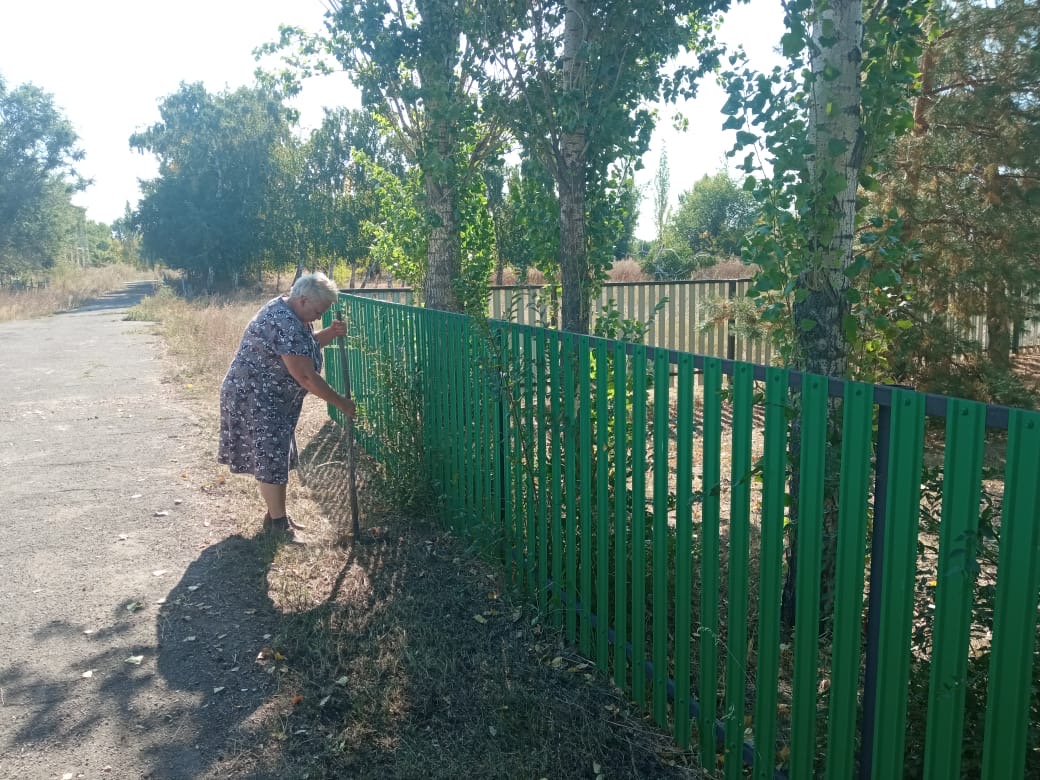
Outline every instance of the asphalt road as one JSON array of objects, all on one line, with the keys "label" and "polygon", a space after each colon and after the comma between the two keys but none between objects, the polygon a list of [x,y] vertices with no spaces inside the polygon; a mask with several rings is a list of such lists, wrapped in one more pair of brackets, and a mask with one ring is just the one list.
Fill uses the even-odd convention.
[{"label": "asphalt road", "polygon": [[264,738],[254,722],[276,683],[253,661],[278,619],[267,596],[265,573],[272,553],[269,543],[237,536],[215,479],[214,445],[190,406],[164,382],[159,339],[142,323],[124,320],[125,311],[152,288],[144,282],[73,312],[37,320],[0,323],[0,742],[0,778],[193,778],[234,776],[236,748]]}]

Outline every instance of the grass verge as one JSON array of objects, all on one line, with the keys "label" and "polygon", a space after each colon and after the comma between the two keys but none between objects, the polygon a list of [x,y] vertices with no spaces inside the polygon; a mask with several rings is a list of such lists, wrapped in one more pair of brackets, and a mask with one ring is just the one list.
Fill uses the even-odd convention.
[{"label": "grass verge", "polygon": [[48,274],[46,287],[17,292],[4,288],[0,289],[0,322],[44,316],[72,309],[104,293],[117,289],[127,282],[156,278],[153,272],[140,270],[128,265],[114,264],[100,267],[77,268],[61,267],[53,270]]}]

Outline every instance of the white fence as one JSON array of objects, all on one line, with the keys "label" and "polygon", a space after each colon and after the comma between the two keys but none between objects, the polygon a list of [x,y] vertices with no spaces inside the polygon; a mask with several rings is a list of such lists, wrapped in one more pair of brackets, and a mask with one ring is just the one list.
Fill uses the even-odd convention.
[{"label": "white fence", "polygon": [[[708,301],[731,301],[744,298],[751,283],[749,279],[662,282],[606,283],[592,306],[593,323],[607,307],[609,301],[613,300],[621,317],[646,323],[647,329],[643,342],[647,345],[768,365],[772,356],[772,348],[768,336],[752,339],[735,333],[732,321],[723,316],[710,321],[709,315],[720,310],[719,305],[709,305]],[[556,327],[557,323],[550,318],[550,302],[544,298],[543,286],[493,286],[489,298],[489,317],[544,327]],[[413,289],[401,287],[354,289],[347,292],[410,305],[414,303]],[[1019,339],[1020,347],[1040,347],[1040,323],[1031,320],[1025,324]],[[976,316],[967,335],[985,348],[988,340],[984,317]],[[661,309],[655,313],[655,307],[663,301]]]}]

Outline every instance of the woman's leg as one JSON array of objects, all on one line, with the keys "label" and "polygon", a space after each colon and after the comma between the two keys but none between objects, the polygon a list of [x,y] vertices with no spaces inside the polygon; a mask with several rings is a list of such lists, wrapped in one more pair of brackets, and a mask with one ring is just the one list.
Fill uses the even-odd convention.
[{"label": "woman's leg", "polygon": [[261,496],[265,502],[267,507],[269,517],[275,519],[286,517],[286,496],[287,488],[286,484],[267,483],[262,481],[258,483]]}]

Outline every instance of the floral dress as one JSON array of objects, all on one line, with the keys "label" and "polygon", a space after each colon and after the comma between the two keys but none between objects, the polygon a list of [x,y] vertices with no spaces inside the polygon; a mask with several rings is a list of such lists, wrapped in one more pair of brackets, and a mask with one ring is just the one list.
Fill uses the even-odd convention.
[{"label": "floral dress", "polygon": [[247,326],[240,345],[221,386],[220,405],[221,417],[218,461],[229,466],[233,473],[251,473],[260,481],[273,484],[287,484],[289,470],[297,465],[297,453],[294,435],[306,390],[294,380],[282,359],[282,355],[300,355],[312,358],[316,372],[321,370],[322,354],[309,324],[302,321],[280,296],[265,304]]}]

